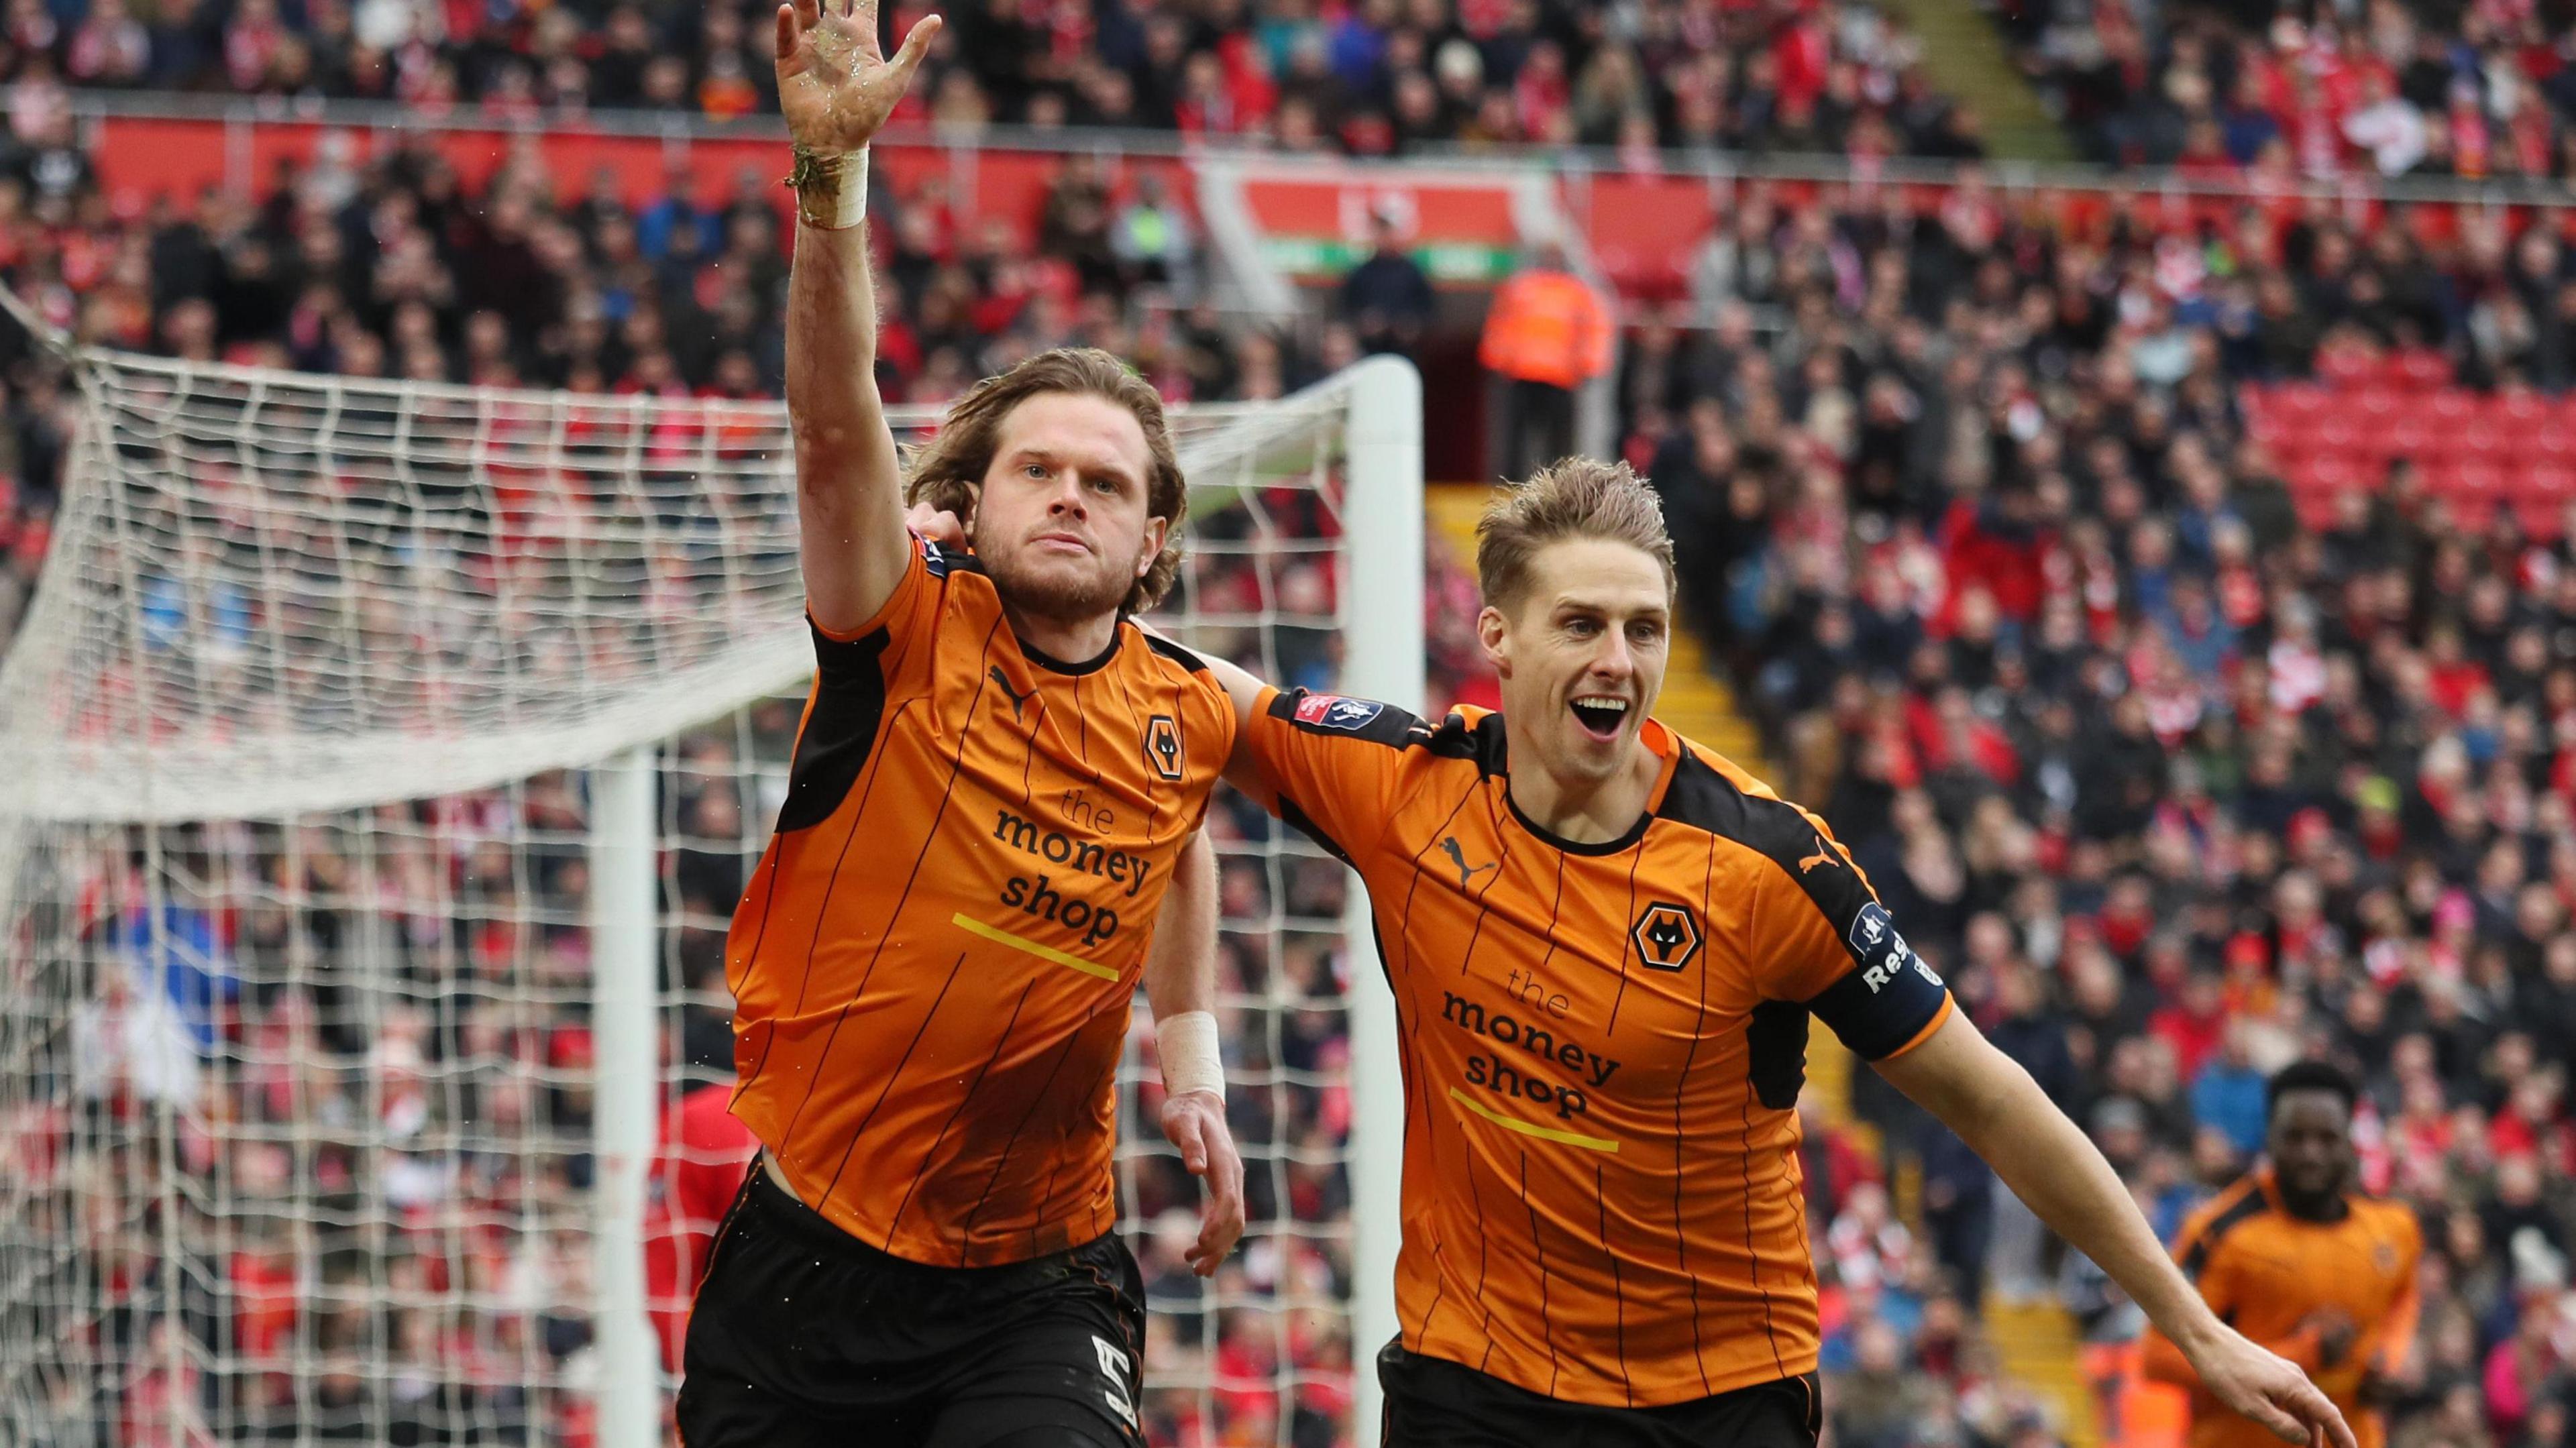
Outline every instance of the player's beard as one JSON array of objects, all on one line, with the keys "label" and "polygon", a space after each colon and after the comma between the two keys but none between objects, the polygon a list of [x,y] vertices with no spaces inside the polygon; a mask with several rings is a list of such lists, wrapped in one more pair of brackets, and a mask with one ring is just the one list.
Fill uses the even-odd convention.
[{"label": "player's beard", "polygon": [[1011,607],[1027,615],[1064,623],[1079,623],[1116,611],[1135,584],[1135,560],[1131,558],[1124,566],[1093,554],[1082,557],[1032,557],[1024,544],[983,560],[997,590]]}]

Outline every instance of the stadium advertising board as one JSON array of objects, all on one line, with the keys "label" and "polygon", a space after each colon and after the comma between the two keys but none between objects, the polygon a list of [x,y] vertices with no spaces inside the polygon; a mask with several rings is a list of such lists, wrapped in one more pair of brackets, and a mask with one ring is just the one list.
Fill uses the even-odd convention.
[{"label": "stadium advertising board", "polygon": [[[2304,216],[2333,215],[2359,227],[2394,222],[2429,240],[2501,220],[2508,234],[2553,211],[2526,198],[2469,204],[2445,195],[2397,198],[2356,180],[2322,192],[2245,190],[2142,176],[2094,179],[2067,173],[2015,180],[1980,172],[1836,177],[1647,171],[1569,165],[1318,163],[1219,151],[1175,153],[1114,144],[1090,152],[1107,160],[1114,191],[1153,171],[1182,205],[1216,196],[1211,239],[1238,238],[1276,279],[1311,283],[1335,279],[1369,252],[1372,216],[1389,214],[1434,281],[1457,286],[1491,285],[1511,272],[1519,239],[1569,226],[1606,276],[1629,297],[1676,296],[1686,289],[1690,259],[1713,225],[1757,195],[1783,208],[1860,191],[1922,216],[1968,206],[2094,238],[2123,227],[2183,236],[2238,227],[2250,214],[2274,228]],[[785,210],[789,193],[775,186],[778,138],[763,131],[686,127],[649,131],[575,125],[534,128],[461,122],[392,124],[344,107],[314,117],[180,116],[121,110],[113,98],[87,97],[89,148],[110,193],[139,201],[162,195],[185,199],[214,184],[264,198],[287,173],[281,166],[361,165],[397,147],[434,147],[473,190],[514,154],[534,159],[570,201],[609,177],[630,206],[658,196],[673,174],[687,174],[701,204],[718,204],[755,187]],[[877,167],[906,196],[935,183],[964,217],[1001,218],[1032,231],[1065,152],[997,144],[948,144],[929,140],[879,143]]]},{"label": "stadium advertising board", "polygon": [[1242,204],[1259,231],[1264,259],[1279,272],[1303,282],[1338,277],[1370,254],[1372,219],[1382,214],[1394,222],[1416,259],[1435,282],[1480,286],[1501,281],[1515,266],[1519,236],[1511,175],[1345,167],[1292,175],[1245,175],[1241,182]]},{"label": "stadium advertising board", "polygon": [[[685,175],[700,205],[720,205],[735,195],[760,194],[786,214],[793,197],[781,184],[783,141],[767,134],[649,134],[571,127],[531,130],[495,126],[393,127],[306,120],[253,121],[109,114],[97,122],[92,150],[103,182],[111,191],[188,199],[209,186],[223,186],[263,198],[277,187],[284,167],[361,166],[399,148],[429,147],[453,166],[467,191],[477,191],[513,156],[530,159],[554,180],[560,199],[569,204],[608,176],[625,205],[639,205],[658,197],[673,175]],[[873,148],[877,170],[898,193],[912,197],[936,179],[964,218],[1002,217],[1033,231],[1064,155],[1057,152],[883,141]],[[1110,181],[1121,190],[1149,172],[1164,173],[1166,194],[1185,204],[1193,191],[1177,156],[1111,154]]]}]

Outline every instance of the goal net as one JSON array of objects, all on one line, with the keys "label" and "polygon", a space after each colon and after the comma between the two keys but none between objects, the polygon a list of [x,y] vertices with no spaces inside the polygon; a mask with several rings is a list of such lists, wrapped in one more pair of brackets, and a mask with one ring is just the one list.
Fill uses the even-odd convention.
[{"label": "goal net", "polygon": [[[84,412],[47,570],[0,682],[0,1444],[193,1446],[249,1440],[634,1446],[658,1441],[697,1252],[748,1156],[721,1116],[731,1063],[721,949],[729,912],[776,816],[807,674],[785,416],[777,405],[468,389],[209,366],[93,351],[71,358]],[[1234,1128],[1246,1160],[1252,1220],[1243,1245],[1211,1283],[1180,1264],[1198,1194],[1159,1135],[1142,997],[1120,1086],[1122,1215],[1149,1282],[1146,1422],[1157,1443],[1322,1445],[1374,1440],[1366,1358],[1391,1330],[1396,1090],[1384,1047],[1390,1011],[1345,872],[1231,796],[1210,813],[1222,863],[1221,1006]],[[1174,421],[1193,488],[1189,564],[1163,621],[1181,637],[1287,681],[1421,702],[1419,386],[1403,364],[1377,360],[1278,402],[1186,409]]]}]

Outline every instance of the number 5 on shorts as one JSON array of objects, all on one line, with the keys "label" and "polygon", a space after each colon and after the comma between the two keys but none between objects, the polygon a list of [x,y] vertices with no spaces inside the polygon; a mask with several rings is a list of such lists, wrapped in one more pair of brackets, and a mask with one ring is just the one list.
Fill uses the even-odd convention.
[{"label": "number 5 on shorts", "polygon": [[1132,1367],[1131,1360],[1125,1352],[1095,1334],[1091,1339],[1095,1347],[1101,1372],[1105,1380],[1104,1397],[1108,1407],[1133,1429],[1139,1426],[1134,1406],[1130,1399],[1128,1382]]}]

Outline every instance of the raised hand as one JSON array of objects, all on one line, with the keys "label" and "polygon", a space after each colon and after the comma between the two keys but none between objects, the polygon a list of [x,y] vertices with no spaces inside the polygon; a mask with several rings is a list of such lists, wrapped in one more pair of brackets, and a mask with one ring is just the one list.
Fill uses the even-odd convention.
[{"label": "raised hand", "polygon": [[905,522],[907,528],[912,534],[950,549],[963,550],[970,548],[972,541],[967,529],[955,513],[941,509],[928,502],[914,504],[907,512]]},{"label": "raised hand", "polygon": [[939,15],[927,15],[913,27],[892,59],[885,58],[878,43],[878,0],[795,0],[777,10],[775,52],[780,103],[791,138],[799,147],[819,152],[854,151],[866,145],[886,123],[943,23]]},{"label": "raised hand", "polygon": [[2330,1399],[2295,1365],[2244,1338],[2230,1329],[2219,1328],[2216,1339],[2189,1355],[2204,1388],[2231,1409],[2261,1424],[2288,1443],[2306,1443],[2312,1448],[2356,1448],[2354,1434]]}]

